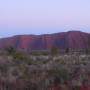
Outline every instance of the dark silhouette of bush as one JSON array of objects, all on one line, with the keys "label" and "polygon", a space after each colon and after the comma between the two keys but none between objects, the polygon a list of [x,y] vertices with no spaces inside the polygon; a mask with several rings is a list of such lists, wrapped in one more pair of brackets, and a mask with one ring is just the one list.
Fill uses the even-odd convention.
[{"label": "dark silhouette of bush", "polygon": [[69,53],[69,48],[66,48],[65,51],[65,53]]},{"label": "dark silhouette of bush", "polygon": [[12,46],[8,46],[10,47],[6,47],[5,50],[7,53],[7,54],[12,55],[16,52],[16,49]]},{"label": "dark silhouette of bush", "polygon": [[56,47],[52,47],[50,51],[51,53],[51,55],[57,55],[59,53],[59,49]]}]

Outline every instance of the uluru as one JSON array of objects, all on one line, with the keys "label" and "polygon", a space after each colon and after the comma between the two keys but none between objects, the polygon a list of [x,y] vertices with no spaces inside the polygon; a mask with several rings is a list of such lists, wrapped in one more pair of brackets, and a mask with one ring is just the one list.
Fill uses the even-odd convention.
[{"label": "uluru", "polygon": [[88,33],[83,32],[79,31],[70,31],[66,32],[63,32],[51,34],[35,35],[18,35],[6,38],[1,38],[0,41],[0,47],[1,49],[7,47],[12,46],[18,49],[33,50],[45,50],[49,49],[53,47],[56,47],[62,49],[68,48],[77,49],[83,49],[88,48],[88,38],[90,34]]}]

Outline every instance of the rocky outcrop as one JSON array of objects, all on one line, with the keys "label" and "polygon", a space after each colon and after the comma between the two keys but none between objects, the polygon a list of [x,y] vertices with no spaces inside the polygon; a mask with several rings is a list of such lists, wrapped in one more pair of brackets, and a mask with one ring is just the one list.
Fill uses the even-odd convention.
[{"label": "rocky outcrop", "polygon": [[19,35],[7,38],[1,38],[0,41],[0,48],[9,47],[7,46],[12,46],[18,49],[33,50],[44,50],[49,49],[53,47],[56,47],[61,49],[70,48],[83,49],[88,47],[88,38],[89,34],[87,33],[82,32],[78,31],[68,31],[70,32],[65,32],[52,34],[38,35]]}]

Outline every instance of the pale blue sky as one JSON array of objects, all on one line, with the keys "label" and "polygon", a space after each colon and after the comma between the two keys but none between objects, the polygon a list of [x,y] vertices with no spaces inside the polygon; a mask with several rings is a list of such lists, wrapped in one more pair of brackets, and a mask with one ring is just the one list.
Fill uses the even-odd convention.
[{"label": "pale blue sky", "polygon": [[60,32],[72,30],[79,30],[87,32],[90,32],[90,0],[0,0],[0,37],[13,36],[11,35],[22,34],[38,34],[49,33]]}]

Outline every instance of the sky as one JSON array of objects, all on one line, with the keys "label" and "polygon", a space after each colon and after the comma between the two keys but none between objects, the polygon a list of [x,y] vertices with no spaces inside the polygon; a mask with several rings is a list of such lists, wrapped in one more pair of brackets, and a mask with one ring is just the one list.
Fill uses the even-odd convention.
[{"label": "sky", "polygon": [[41,34],[54,33],[74,30],[78,30],[90,33],[90,0],[0,0],[0,37],[4,37],[11,36],[19,34]]}]

